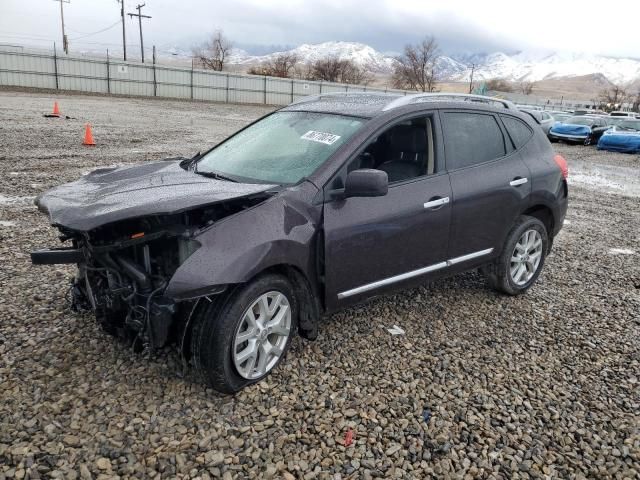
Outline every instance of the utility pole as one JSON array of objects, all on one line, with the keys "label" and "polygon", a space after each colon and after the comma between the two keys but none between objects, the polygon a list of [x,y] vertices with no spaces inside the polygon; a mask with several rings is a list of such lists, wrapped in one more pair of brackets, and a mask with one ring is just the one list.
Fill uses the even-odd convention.
[{"label": "utility pole", "polygon": [[55,0],[53,1],[58,1],[60,4],[60,13],[61,17],[62,33],[63,49],[66,55],[67,53],[68,55],[68,42],[67,37],[65,33],[64,14],[63,9],[63,4],[66,3],[70,3],[70,0]]},{"label": "utility pole", "polygon": [[139,4],[135,7],[138,11],[138,13],[137,14],[129,13],[128,14],[131,18],[136,17],[138,17],[139,21],[140,40],[141,52],[141,58],[143,64],[144,62],[144,48],[143,43],[142,24],[141,22],[142,18],[148,18],[148,19],[152,18],[151,16],[143,15],[141,13],[141,9],[145,6],[144,2],[143,4]]},{"label": "utility pole", "polygon": [[124,1],[126,0],[117,0],[119,4],[120,2],[121,7],[121,11],[120,11],[122,23],[122,31],[123,53],[123,60],[125,61],[127,60],[126,47],[126,41],[125,20],[125,8]]},{"label": "utility pole", "polygon": [[475,68],[475,64],[472,64],[471,69],[470,79],[469,88],[469,94],[471,94],[473,90],[473,80]]}]

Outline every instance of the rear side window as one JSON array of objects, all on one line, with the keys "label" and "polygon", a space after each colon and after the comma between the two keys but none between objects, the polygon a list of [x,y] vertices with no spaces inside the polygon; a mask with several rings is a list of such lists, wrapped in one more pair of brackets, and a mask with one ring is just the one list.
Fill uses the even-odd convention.
[{"label": "rear side window", "polygon": [[522,121],[513,117],[507,116],[502,116],[503,123],[516,148],[519,149],[526,144],[533,134],[532,130]]},{"label": "rear side window", "polygon": [[504,137],[494,115],[464,112],[446,112],[442,114],[447,168],[450,170],[474,165],[500,158],[506,154]]}]

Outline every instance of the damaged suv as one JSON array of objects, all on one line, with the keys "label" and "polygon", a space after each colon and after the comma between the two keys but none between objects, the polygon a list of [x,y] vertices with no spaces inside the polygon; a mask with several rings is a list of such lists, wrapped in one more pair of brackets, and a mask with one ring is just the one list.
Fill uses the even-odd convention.
[{"label": "damaged suv", "polygon": [[510,102],[478,96],[425,94],[403,96],[369,93],[311,96],[255,121],[207,152],[188,159],[171,159],[126,167],[98,169],[76,181],[42,193],[35,201],[69,246],[32,252],[33,264],[77,264],[78,270],[72,282],[72,307],[77,310],[94,310],[98,322],[108,331],[129,338],[139,350],[149,351],[174,342],[210,387],[229,394],[263,378],[282,360],[294,334],[316,338],[320,316],[378,295],[470,269],[482,268],[491,286],[513,296],[526,291],[536,280],[563,222],[567,206],[567,166],[531,118],[519,112]]}]

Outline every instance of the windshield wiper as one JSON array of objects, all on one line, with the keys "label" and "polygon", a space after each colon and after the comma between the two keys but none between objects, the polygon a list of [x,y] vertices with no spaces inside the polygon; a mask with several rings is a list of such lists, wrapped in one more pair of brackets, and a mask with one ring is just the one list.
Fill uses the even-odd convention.
[{"label": "windshield wiper", "polygon": [[213,178],[219,180],[228,181],[236,183],[238,183],[238,181],[234,179],[220,174],[216,172],[210,171],[202,171],[195,169],[194,168],[194,173],[210,178]]}]

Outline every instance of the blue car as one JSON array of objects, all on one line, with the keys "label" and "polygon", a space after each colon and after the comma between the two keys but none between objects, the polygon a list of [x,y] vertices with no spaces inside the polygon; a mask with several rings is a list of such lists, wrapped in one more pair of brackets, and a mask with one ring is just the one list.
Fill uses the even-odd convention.
[{"label": "blue car", "polygon": [[619,122],[614,126],[605,132],[601,137],[597,145],[598,150],[604,150],[627,153],[640,153],[640,120],[632,119],[626,119]]},{"label": "blue car", "polygon": [[603,117],[593,116],[573,116],[561,122],[556,123],[549,131],[548,137],[552,142],[557,141],[563,141],[571,143],[581,143],[585,145],[590,145],[597,142],[605,131],[611,128]]}]

